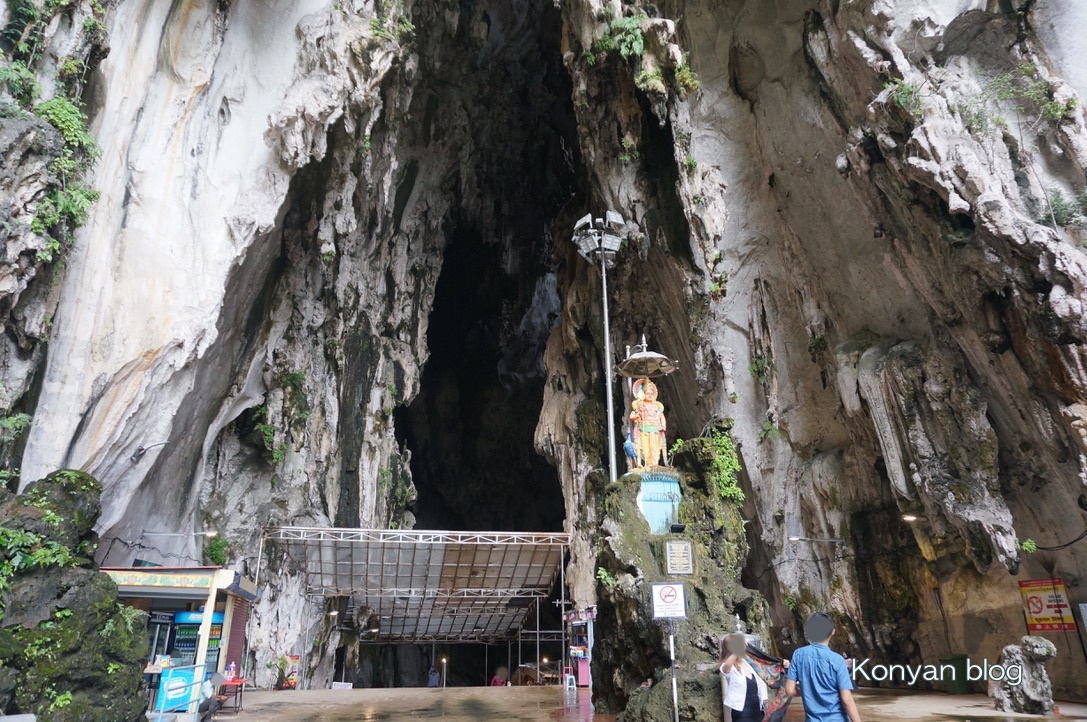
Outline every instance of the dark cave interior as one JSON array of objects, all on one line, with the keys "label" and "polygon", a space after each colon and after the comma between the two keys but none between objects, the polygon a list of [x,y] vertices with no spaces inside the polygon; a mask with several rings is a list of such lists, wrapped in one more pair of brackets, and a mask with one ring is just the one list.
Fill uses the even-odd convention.
[{"label": "dark cave interior", "polygon": [[[427,330],[428,354],[416,396],[394,411],[394,428],[400,447],[411,451],[410,472],[418,494],[412,509],[416,528],[461,531],[562,531],[566,509],[557,470],[535,451],[533,436],[541,413],[546,375],[542,360],[545,343],[558,318],[561,301],[550,230],[565,208],[582,197],[572,88],[561,58],[562,17],[557,7],[543,0],[516,7],[487,1],[462,3],[455,42],[434,43],[437,56],[424,63],[414,116],[435,124],[422,138],[442,138],[455,131],[448,108],[466,111],[468,159],[450,179],[454,202],[443,223],[444,251]],[[365,651],[375,662],[373,684],[422,684],[431,659],[448,658],[450,685],[485,685],[498,665],[518,665],[517,639],[508,644],[417,645],[409,652],[386,647]],[[548,599],[540,605],[540,625],[543,630],[559,630],[559,608]],[[428,47],[438,27],[419,27],[419,47]],[[520,660],[536,663],[535,643],[522,643]],[[408,661],[413,673],[393,679],[386,672]],[[560,645],[541,646],[541,657],[558,658]],[[529,609],[525,630],[536,629],[536,613]]]},{"label": "dark cave interior", "polygon": [[395,412],[394,424],[399,444],[411,451],[410,471],[419,496],[413,509],[417,528],[475,531],[561,531],[565,512],[558,474],[534,449],[533,436],[542,406],[545,375],[542,360],[544,346],[558,316],[561,303],[549,229],[567,204],[579,197],[580,162],[570,149],[578,148],[570,78],[561,62],[561,14],[551,3],[536,1],[516,11],[501,2],[463,2],[457,26],[419,28],[419,46],[428,47],[442,32],[454,31],[456,38],[433,43],[436,56],[422,66],[420,87],[414,95],[418,119],[435,115],[451,122],[450,108],[463,113],[465,140],[472,150],[444,188],[455,199],[443,222],[444,250],[427,332],[428,352],[417,396]]},{"label": "dark cave interior", "polygon": [[460,227],[452,232],[437,287],[428,333],[429,358],[423,370],[420,394],[407,406],[398,409],[395,424],[401,444],[412,451],[411,472],[419,494],[415,512],[418,528],[472,531],[561,531],[565,512],[557,471],[533,450],[533,435],[542,401],[544,379],[538,357],[529,361],[528,368],[512,370],[507,362],[511,347],[532,342],[517,332],[526,302],[518,279],[501,271],[502,249],[485,245],[479,233]]}]

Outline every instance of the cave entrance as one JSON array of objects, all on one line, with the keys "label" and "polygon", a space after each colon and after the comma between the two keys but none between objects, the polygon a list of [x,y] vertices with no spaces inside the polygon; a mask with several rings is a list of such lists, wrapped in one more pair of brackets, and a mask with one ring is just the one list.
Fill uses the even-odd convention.
[{"label": "cave entrance", "polygon": [[[515,3],[475,0],[460,3],[457,23],[417,23],[416,46],[422,49],[408,123],[423,148],[448,148],[458,159],[441,173],[427,172],[428,158],[419,158],[419,173],[408,166],[401,188],[442,195],[431,207],[442,210],[441,266],[427,321],[427,355],[414,396],[394,412],[393,426],[399,446],[410,453],[409,469],[417,494],[411,509],[417,529],[551,533],[564,529],[565,505],[559,471],[534,449],[534,434],[542,412],[546,372],[542,362],[546,343],[560,315],[561,299],[551,227],[583,200],[585,171],[580,160],[573,85],[563,62],[564,26],[561,8],[548,0]],[[459,644],[444,650],[461,670],[479,671],[505,657],[502,641],[489,648],[482,643]],[[552,597],[539,602],[542,629],[559,630],[561,617]],[[412,653],[432,654],[429,643]]]},{"label": "cave entrance", "polygon": [[[396,409],[395,428],[400,446],[411,451],[410,470],[418,493],[415,506],[416,528],[468,531],[482,529],[513,532],[558,532],[564,527],[565,507],[558,471],[534,450],[534,432],[542,407],[545,376],[542,359],[544,345],[560,309],[556,281],[541,260],[510,272],[514,250],[486,242],[483,234],[465,220],[450,222],[447,244],[426,337],[430,354],[421,375],[420,391],[409,405]],[[500,659],[516,675],[522,661],[536,665],[535,650],[522,657],[525,646],[520,638],[516,645],[459,644],[431,652],[431,662],[447,658],[451,681],[460,684],[485,684],[490,676],[477,677],[479,670],[495,671]],[[561,622],[557,607],[542,600],[535,605],[541,612],[543,629],[558,629]],[[521,627],[535,626],[526,607],[520,618]],[[522,253],[520,262],[542,254]]]},{"label": "cave entrance", "polygon": [[394,424],[400,444],[411,451],[410,469],[419,495],[414,512],[418,528],[458,530],[561,531],[565,510],[558,472],[534,448],[533,437],[542,406],[545,376],[542,361],[543,347],[560,308],[556,280],[542,264],[509,273],[510,255],[518,252],[486,241],[470,224],[453,221],[431,312],[427,337],[430,354],[422,373],[420,391],[410,404],[397,410]]}]

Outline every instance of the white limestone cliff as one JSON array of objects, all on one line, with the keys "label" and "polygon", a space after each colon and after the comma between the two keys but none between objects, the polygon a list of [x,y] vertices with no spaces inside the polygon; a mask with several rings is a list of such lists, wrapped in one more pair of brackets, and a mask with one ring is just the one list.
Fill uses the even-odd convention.
[{"label": "white limestone cliff", "polygon": [[[103,482],[102,552],[108,560],[200,558],[195,539],[149,545],[142,532],[217,528],[232,544],[232,562],[254,574],[260,528],[283,523],[356,526],[411,525],[419,494],[413,473],[436,445],[424,418],[477,402],[504,416],[487,433],[513,425],[497,393],[464,400],[446,382],[424,382],[437,287],[457,248],[469,243],[481,264],[459,292],[500,280],[512,287],[498,320],[469,331],[502,340],[492,390],[534,384],[535,448],[556,469],[573,544],[569,582],[576,603],[594,603],[596,562],[585,475],[602,461],[599,278],[568,243],[572,222],[586,211],[612,207],[630,220],[628,245],[611,277],[614,346],[648,335],[652,346],[680,360],[681,373],[661,384],[672,428],[696,436],[712,417],[732,417],[745,469],[750,543],[768,567],[750,570],[781,621],[825,605],[849,619],[853,647],[899,662],[959,651],[993,657],[1011,639],[977,629],[1019,629],[1017,577],[1057,574],[1077,583],[1087,572],[1087,549],[1023,555],[1016,544],[1030,537],[1045,546],[1076,536],[1087,520],[1087,384],[1082,356],[1086,271],[1079,229],[1045,222],[1055,187],[1069,198],[1084,190],[1087,144],[1084,114],[1086,6],[1060,2],[745,0],[664,2],[643,21],[645,55],[627,60],[593,49],[613,18],[643,9],[631,3],[570,0],[559,3],[222,2],[186,0],[174,3],[120,2],[108,12],[109,53],[88,79],[84,98],[102,153],[91,180],[102,194],[51,287],[39,279],[29,235],[4,250],[0,294],[11,294],[1,408],[27,410],[35,420],[20,454],[23,483],[64,465],[85,469]],[[313,631],[299,579],[278,558],[256,621],[258,667],[315,634],[334,645],[334,630]],[[4,121],[5,189],[24,206],[40,195],[43,155],[24,152],[35,129]],[[988,83],[1025,65],[1062,111],[1051,119],[985,95]],[[842,554],[785,539],[792,518],[812,537],[845,537]],[[1051,669],[1057,691],[1081,695],[1084,676]],[[686,62],[701,86],[678,88],[674,74]]]}]

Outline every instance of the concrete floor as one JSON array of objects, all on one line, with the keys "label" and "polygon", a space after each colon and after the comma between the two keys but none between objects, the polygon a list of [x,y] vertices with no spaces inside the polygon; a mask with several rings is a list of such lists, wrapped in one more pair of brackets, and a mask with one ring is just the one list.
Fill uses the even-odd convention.
[{"label": "concrete floor", "polygon": [[480,722],[484,721],[521,722],[551,721],[570,722],[611,722],[615,717],[592,714],[588,691],[564,693],[559,687],[463,687],[443,689],[419,688],[246,692],[243,712],[233,719],[228,711],[216,718],[224,721],[234,719],[245,722],[394,722],[415,719],[440,719],[449,722]]},{"label": "concrete floor", "polygon": [[[216,720],[244,722],[391,722],[438,719],[450,722],[613,722],[614,716],[593,715],[587,691],[565,693],[557,687],[516,687],[510,688],[464,687],[443,689],[416,688],[290,691],[250,691],[245,694],[244,711],[234,717],[228,712],[218,715]],[[1062,716],[1046,717],[1004,714],[993,710],[991,700],[981,695],[952,696],[938,693],[903,693],[865,690],[857,694],[863,722],[897,722],[904,719],[919,722],[1008,722],[1019,719],[1080,721],[1087,722],[1087,705],[1059,704]],[[798,702],[790,706],[789,722],[803,722],[803,712]]]}]

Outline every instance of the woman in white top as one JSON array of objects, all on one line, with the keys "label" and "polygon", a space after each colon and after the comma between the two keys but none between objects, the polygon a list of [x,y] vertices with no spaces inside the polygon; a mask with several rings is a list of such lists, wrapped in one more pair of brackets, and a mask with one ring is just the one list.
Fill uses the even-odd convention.
[{"label": "woman in white top", "polygon": [[746,637],[742,634],[731,634],[721,641],[721,662],[719,670],[726,683],[723,695],[725,709],[731,712],[731,722],[761,722],[768,695],[767,686],[746,658]]}]

